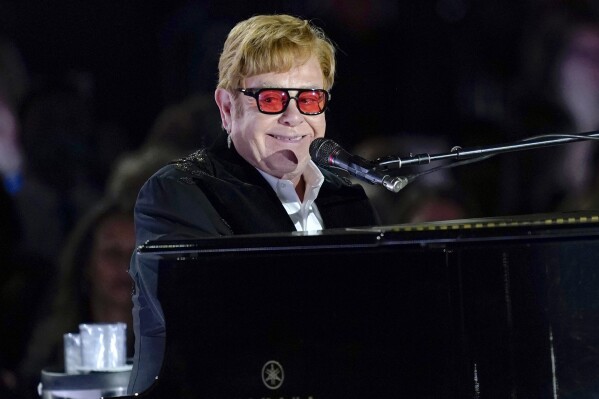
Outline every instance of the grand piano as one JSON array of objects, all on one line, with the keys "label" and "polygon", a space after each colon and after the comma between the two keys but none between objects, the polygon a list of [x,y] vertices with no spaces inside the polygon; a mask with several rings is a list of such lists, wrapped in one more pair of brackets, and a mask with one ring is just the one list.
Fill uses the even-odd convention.
[{"label": "grand piano", "polygon": [[283,398],[287,399],[362,398],[599,398],[599,213],[578,212],[556,215],[535,215],[325,231],[320,233],[241,236],[172,242],[149,242],[138,249],[141,253],[161,256],[158,294],[166,319],[166,348],[162,370],[153,386],[135,396],[139,398]]}]

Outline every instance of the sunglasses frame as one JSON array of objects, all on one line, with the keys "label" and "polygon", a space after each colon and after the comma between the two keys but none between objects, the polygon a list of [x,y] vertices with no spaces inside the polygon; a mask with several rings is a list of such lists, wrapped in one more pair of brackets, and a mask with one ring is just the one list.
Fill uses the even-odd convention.
[{"label": "sunglasses frame", "polygon": [[[284,113],[289,105],[292,99],[296,99],[296,105],[299,112],[304,115],[319,115],[325,112],[328,107],[328,104],[331,98],[330,91],[323,89],[292,88],[240,88],[236,90],[246,95],[253,98],[256,100],[256,104],[259,111],[264,114],[272,115]],[[268,90],[285,91],[289,99],[281,111],[275,112],[267,112],[262,110],[259,103],[259,96],[261,92]],[[298,100],[301,93],[305,92],[323,92],[325,95],[325,104],[322,110],[316,113],[311,113],[303,112],[300,108]],[[290,96],[289,91],[298,91],[295,96]]]}]

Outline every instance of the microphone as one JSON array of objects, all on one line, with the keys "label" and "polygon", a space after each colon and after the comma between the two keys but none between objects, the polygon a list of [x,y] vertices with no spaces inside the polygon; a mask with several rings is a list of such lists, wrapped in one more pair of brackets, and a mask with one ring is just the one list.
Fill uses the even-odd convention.
[{"label": "microphone", "polygon": [[398,192],[408,184],[408,179],[404,177],[393,177],[385,173],[385,170],[377,169],[378,165],[361,157],[348,153],[335,142],[329,139],[317,138],[312,141],[309,151],[312,159],[318,166],[334,166],[344,170],[356,177],[372,184],[380,185],[393,192]]}]

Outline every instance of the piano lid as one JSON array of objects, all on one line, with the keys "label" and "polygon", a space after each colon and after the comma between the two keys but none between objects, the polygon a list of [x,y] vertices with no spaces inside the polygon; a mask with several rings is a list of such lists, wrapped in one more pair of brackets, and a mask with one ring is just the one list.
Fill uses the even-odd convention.
[{"label": "piano lid", "polygon": [[178,253],[224,251],[234,252],[250,248],[280,249],[286,246],[318,248],[329,247],[374,247],[388,244],[425,246],[451,242],[455,244],[477,241],[509,241],[523,239],[547,240],[580,237],[590,237],[599,236],[599,211],[575,211],[563,213],[523,215],[454,220],[380,226],[374,226],[316,231],[266,234],[204,237],[196,239],[178,240],[157,240],[149,241],[137,248],[138,253]]}]

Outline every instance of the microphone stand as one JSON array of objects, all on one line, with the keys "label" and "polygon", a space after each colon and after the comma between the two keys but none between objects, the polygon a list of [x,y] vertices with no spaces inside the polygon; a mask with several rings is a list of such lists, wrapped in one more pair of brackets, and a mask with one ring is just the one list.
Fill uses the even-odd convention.
[{"label": "microphone stand", "polygon": [[512,143],[494,145],[483,147],[462,148],[458,146],[451,149],[450,153],[443,153],[430,155],[427,153],[412,155],[402,158],[398,156],[389,156],[377,159],[374,163],[385,169],[394,168],[401,168],[405,166],[428,164],[434,161],[445,160],[468,160],[477,158],[481,158],[485,159],[491,156],[498,154],[525,150],[564,144],[573,142],[599,139],[599,130],[576,134],[552,134],[532,137]]}]

